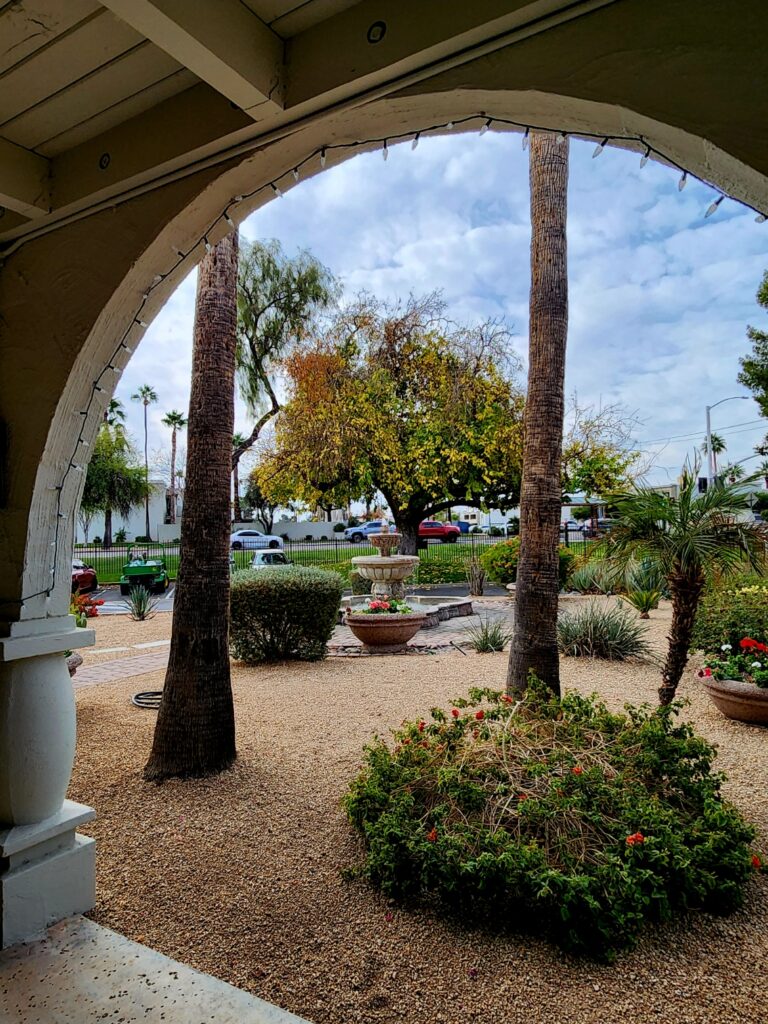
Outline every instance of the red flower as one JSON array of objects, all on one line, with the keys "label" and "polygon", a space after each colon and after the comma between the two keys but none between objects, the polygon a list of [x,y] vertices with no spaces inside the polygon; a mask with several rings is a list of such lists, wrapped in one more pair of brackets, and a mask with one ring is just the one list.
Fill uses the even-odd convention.
[{"label": "red flower", "polygon": [[751,638],[743,638],[740,642],[740,647],[745,650],[754,648],[758,646],[758,642]]},{"label": "red flower", "polygon": [[485,716],[484,717],[484,712],[481,708],[481,710],[477,711],[474,717],[478,720],[483,720]]},{"label": "red flower", "polygon": [[762,863],[760,857],[756,855],[752,855],[751,861],[752,867],[756,870],[760,870],[762,867]]},{"label": "red flower", "polygon": [[572,768],[572,773],[575,775],[579,775],[583,774],[583,769],[581,766],[577,765]]},{"label": "red flower", "polygon": [[528,795],[524,793],[520,793],[519,795],[518,793],[518,800],[521,801],[528,799]]},{"label": "red flower", "polygon": [[627,845],[631,846],[643,844],[645,840],[644,835],[639,831],[629,836],[627,836],[626,841]]},{"label": "red flower", "polygon": [[438,835],[436,827],[433,827],[426,837],[429,842],[434,842],[438,839]]},{"label": "red flower", "polygon": [[459,718],[460,714],[459,710],[457,708],[453,708],[451,712],[451,713],[454,718]]},{"label": "red flower", "polygon": [[425,722],[421,720],[418,724],[418,731],[422,734],[425,728]]},{"label": "red flower", "polygon": [[509,704],[513,703],[513,698],[507,694],[502,694],[501,699],[502,701]]}]

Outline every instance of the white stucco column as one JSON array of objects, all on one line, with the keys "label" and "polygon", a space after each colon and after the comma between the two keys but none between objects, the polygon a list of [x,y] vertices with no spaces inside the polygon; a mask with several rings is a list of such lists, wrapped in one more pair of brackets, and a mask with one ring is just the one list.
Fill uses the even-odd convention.
[{"label": "white stucco column", "polygon": [[63,652],[94,643],[94,631],[77,628],[71,616],[19,621],[6,628],[8,636],[0,636],[0,948],[31,938],[59,919],[91,909],[95,900],[95,853],[93,840],[77,834],[76,827],[95,816],[90,808],[65,800],[75,752],[75,712],[73,690]]}]

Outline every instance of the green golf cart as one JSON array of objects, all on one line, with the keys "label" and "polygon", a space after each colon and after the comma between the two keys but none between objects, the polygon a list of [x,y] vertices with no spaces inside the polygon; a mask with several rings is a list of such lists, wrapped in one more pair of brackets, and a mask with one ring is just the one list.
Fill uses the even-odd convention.
[{"label": "green golf cart", "polygon": [[135,557],[124,565],[120,581],[120,595],[129,595],[132,587],[142,586],[152,593],[163,594],[168,589],[170,581],[166,568],[165,560],[160,558],[150,559],[142,557]]}]

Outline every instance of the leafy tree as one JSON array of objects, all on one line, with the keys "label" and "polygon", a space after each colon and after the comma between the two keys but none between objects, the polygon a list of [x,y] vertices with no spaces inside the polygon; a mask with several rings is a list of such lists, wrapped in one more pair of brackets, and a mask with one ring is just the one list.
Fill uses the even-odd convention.
[{"label": "leafy tree", "polygon": [[[740,383],[750,390],[759,407],[762,416],[768,417],[768,332],[751,326],[747,328],[747,337],[752,343],[752,354],[741,358],[740,363],[742,369],[737,378]],[[768,311],[768,271],[766,271],[757,292],[757,302],[764,310]]]},{"label": "leafy tree", "polygon": [[176,473],[177,441],[177,432],[187,426],[187,419],[180,411],[172,410],[166,414],[162,420],[163,425],[170,427],[171,431],[170,494],[171,501],[170,518],[171,523],[176,524],[177,508]]},{"label": "leafy tree", "polygon": [[442,300],[433,295],[392,308],[366,295],[341,312],[311,350],[294,353],[285,361],[290,399],[277,421],[275,451],[260,467],[257,480],[270,501],[282,504],[287,494],[315,507],[340,506],[380,490],[403,537],[401,552],[416,552],[419,522],[455,504],[514,506],[519,496],[522,393],[500,367],[506,358],[507,331],[494,324],[447,330]]},{"label": "leafy tree", "polygon": [[316,314],[330,304],[337,294],[338,286],[332,274],[308,252],[300,252],[294,259],[285,255],[278,241],[244,243],[240,252],[237,287],[238,328],[237,375],[240,391],[249,413],[256,421],[249,435],[239,435],[240,442],[233,446],[232,467],[235,474],[241,457],[254,445],[265,425],[278,413],[280,406],[276,393],[273,376],[279,360],[291,346],[303,341]]},{"label": "leafy tree", "polygon": [[244,496],[245,501],[255,514],[267,533],[272,533],[274,526],[274,517],[279,507],[291,508],[290,501],[277,503],[269,499],[263,491],[259,482],[259,467],[255,467],[249,475],[247,486]]},{"label": "leafy tree", "polygon": [[646,488],[613,496],[617,520],[607,538],[609,556],[617,572],[625,572],[629,563],[650,559],[665,575],[672,600],[673,612],[666,659],[663,666],[659,699],[663,706],[673,700],[687,662],[696,612],[706,580],[716,571],[724,574],[741,572],[747,564],[760,573],[765,570],[767,531],[765,525],[739,519],[740,515],[749,509],[749,495],[742,485],[715,486],[699,495],[697,488],[698,466],[695,471],[684,473],[678,499]]},{"label": "leafy tree", "polygon": [[223,239],[202,259],[198,269],[191,390],[187,432],[188,450],[185,502],[181,526],[180,562],[175,592],[171,644],[163,694],[155,730],[151,755],[143,773],[148,780],[211,775],[231,765],[236,756],[234,715],[228,646],[230,585],[229,540],[231,517],[230,488],[236,347],[236,295],[238,236],[236,231]]},{"label": "leafy tree", "polygon": [[95,513],[104,513],[103,548],[112,547],[112,518],[114,512],[125,518],[133,508],[142,503],[148,495],[149,487],[143,467],[137,464],[137,455],[120,425],[112,426],[103,422],[99,430],[88,467],[79,514],[85,530]]},{"label": "leafy tree", "polygon": [[148,446],[148,429],[147,414],[148,406],[157,402],[159,397],[151,385],[145,385],[139,387],[136,393],[131,396],[131,400],[139,402],[143,405],[144,429],[144,457],[145,477],[147,484],[147,495],[145,501],[145,537],[150,538],[149,494],[150,490],[148,485],[149,481]]},{"label": "leafy tree", "polygon": [[564,381],[568,318],[568,287],[566,230],[569,151],[568,139],[559,143],[551,133],[533,133],[530,144],[531,273],[528,390],[526,399],[520,516],[520,551],[516,582],[514,636],[510,651],[507,678],[507,691],[522,693],[526,688],[531,671],[559,697],[560,689],[557,631],[561,497],[563,490],[563,438],[565,407]]}]

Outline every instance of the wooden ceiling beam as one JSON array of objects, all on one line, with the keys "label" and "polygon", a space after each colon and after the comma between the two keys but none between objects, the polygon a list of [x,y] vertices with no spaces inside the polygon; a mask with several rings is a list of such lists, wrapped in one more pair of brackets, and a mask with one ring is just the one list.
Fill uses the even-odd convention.
[{"label": "wooden ceiling beam", "polygon": [[0,206],[30,219],[40,217],[48,213],[51,207],[50,190],[50,161],[28,150],[14,144],[4,139],[0,139]]}]

